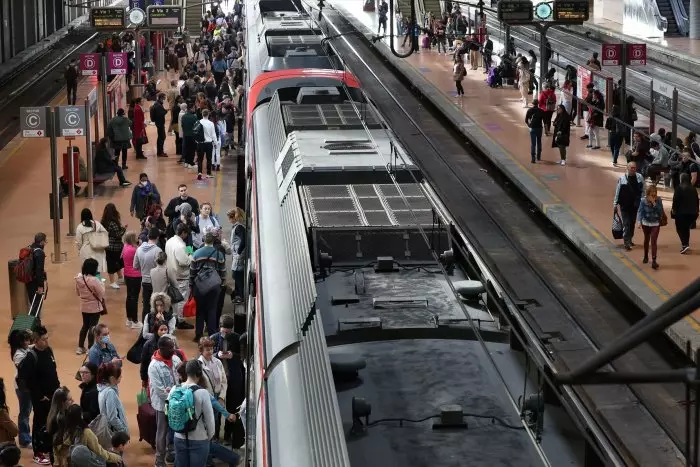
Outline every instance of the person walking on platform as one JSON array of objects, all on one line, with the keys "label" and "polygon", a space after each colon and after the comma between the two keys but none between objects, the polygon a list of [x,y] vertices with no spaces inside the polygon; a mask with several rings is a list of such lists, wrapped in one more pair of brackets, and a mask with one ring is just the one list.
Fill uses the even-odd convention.
[{"label": "person walking on platform", "polygon": [[655,185],[651,185],[646,188],[645,195],[640,202],[637,214],[637,220],[639,224],[639,228],[643,230],[644,236],[644,251],[643,264],[648,264],[648,259],[649,247],[651,242],[652,264],[652,269],[658,269],[657,256],[657,241],[661,225],[666,225],[666,216],[664,212],[662,200],[657,196],[657,189]]},{"label": "person walking on platform", "polygon": [[386,34],[387,18],[389,8],[387,2],[384,0],[379,4],[378,13],[378,26],[377,35],[381,34],[382,27],[384,31],[384,34]]},{"label": "person walking on platform", "polygon": [[157,157],[167,157],[167,155],[164,151],[164,145],[167,135],[165,126],[167,111],[164,106],[165,99],[166,97],[164,93],[160,93],[154,103],[151,107],[150,112],[151,119],[157,128],[157,132],[156,151]]},{"label": "person walking on platform", "polygon": [[74,58],[72,58],[66,68],[64,74],[66,84],[67,92],[67,99],[68,105],[74,106],[76,104],[77,96],[78,77],[79,77],[78,67]]},{"label": "person walking on platform", "polygon": [[133,118],[131,119],[133,124],[133,129],[132,133],[133,137],[133,144],[136,154],[136,159],[146,159],[143,150],[143,146],[147,141],[145,122],[145,116],[142,105],[142,98],[136,98],[133,103]]},{"label": "person walking on platform", "polygon": [[690,176],[687,172],[680,175],[680,184],[674,191],[671,213],[671,217],[674,218],[676,230],[681,243],[681,247],[680,254],[686,254],[689,250],[690,230],[698,217],[699,209],[699,201],[696,189],[692,186]]},{"label": "person walking on platform", "polygon": [[141,173],[139,176],[139,184],[134,187],[132,194],[130,206],[130,211],[131,215],[141,220],[145,218],[153,205],[160,204],[161,201],[160,194],[155,184],[151,183],[146,173]]},{"label": "person walking on platform", "polygon": [[30,303],[33,307],[29,312],[34,313],[38,311],[39,301],[35,301],[36,294],[40,295],[46,293],[47,281],[47,276],[45,270],[45,263],[46,255],[44,251],[47,241],[47,235],[41,232],[34,235],[34,241],[30,246],[32,258],[31,260],[32,264],[31,272],[32,276],[32,280],[26,284],[27,295]]},{"label": "person walking on platform", "polygon": [[98,271],[107,272],[106,251],[108,240],[108,232],[102,224],[94,219],[90,209],[84,208],[81,212],[81,223],[76,227],[75,240],[76,246],[80,256],[83,261],[89,258],[95,259],[98,263]]},{"label": "person walking on platform", "polygon": [[464,89],[462,85],[462,82],[467,73],[462,59],[459,55],[454,59],[453,74],[453,79],[455,82],[456,87],[457,97],[463,98],[464,94]]},{"label": "person walking on platform", "polygon": [[525,117],[525,122],[529,129],[531,144],[531,162],[534,163],[541,160],[543,120],[544,116],[537,99],[533,99],[532,106],[528,110]]},{"label": "person walking on platform", "polygon": [[529,92],[531,76],[529,71],[527,58],[520,57],[517,63],[518,77],[518,88],[521,94],[521,102],[523,107],[527,109],[527,101]]},{"label": "person walking on platform", "polygon": [[606,119],[605,127],[608,131],[608,140],[610,149],[612,154],[613,166],[617,166],[620,151],[624,137],[624,135],[626,128],[621,119],[620,107],[617,105],[613,105],[610,116]]},{"label": "person walking on platform", "polygon": [[637,164],[632,161],[627,164],[627,172],[619,178],[616,188],[613,205],[615,210],[622,220],[623,226],[623,236],[624,248],[629,251],[634,244],[632,242],[637,214],[642,194],[645,192],[645,184],[643,176],[637,172]]},{"label": "person walking on platform", "polygon": [[562,166],[566,165],[567,149],[570,143],[570,127],[571,121],[565,106],[560,104],[557,108],[554,124],[552,146],[558,148],[560,153],[560,163]]}]

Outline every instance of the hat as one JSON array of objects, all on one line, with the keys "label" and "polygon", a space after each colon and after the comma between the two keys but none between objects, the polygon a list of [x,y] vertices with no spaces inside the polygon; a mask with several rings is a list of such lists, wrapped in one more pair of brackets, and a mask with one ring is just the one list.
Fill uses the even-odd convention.
[{"label": "hat", "polygon": [[660,143],[662,140],[661,136],[659,134],[655,133],[654,132],[651,136],[650,134],[650,140],[655,142]]}]

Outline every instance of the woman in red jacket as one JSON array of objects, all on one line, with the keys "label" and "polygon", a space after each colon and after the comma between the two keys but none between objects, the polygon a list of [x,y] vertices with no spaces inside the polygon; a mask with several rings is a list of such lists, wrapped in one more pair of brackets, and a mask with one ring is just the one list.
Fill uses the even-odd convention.
[{"label": "woman in red jacket", "polygon": [[136,159],[146,159],[143,152],[143,146],[146,137],[145,116],[142,106],[142,98],[136,98],[134,101],[133,133],[133,140],[132,142],[136,152]]},{"label": "woman in red jacket", "polygon": [[544,113],[543,122],[544,131],[546,136],[550,136],[550,129],[553,115],[556,109],[557,100],[553,85],[549,83],[543,85],[543,90],[540,92],[538,100],[539,106]]}]

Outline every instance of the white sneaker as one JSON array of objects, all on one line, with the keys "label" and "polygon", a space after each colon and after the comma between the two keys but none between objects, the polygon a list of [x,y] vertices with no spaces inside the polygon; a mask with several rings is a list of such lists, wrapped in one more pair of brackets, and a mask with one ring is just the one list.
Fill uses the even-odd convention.
[{"label": "white sneaker", "polygon": [[564,166],[566,165],[566,161],[565,160],[561,160],[560,163],[560,165]]},{"label": "white sneaker", "polygon": [[84,355],[86,353],[86,349],[81,347],[78,347],[75,352],[76,355]]},{"label": "white sneaker", "polygon": [[127,319],[126,322],[126,327],[128,328],[132,328],[132,327],[134,323],[133,321]]},{"label": "white sneaker", "polygon": [[143,325],[141,322],[133,322],[131,326],[132,329],[142,329]]},{"label": "white sneaker", "polygon": [[114,282],[110,284],[110,287],[113,289],[118,289],[116,290],[120,289],[120,285],[118,283]]}]

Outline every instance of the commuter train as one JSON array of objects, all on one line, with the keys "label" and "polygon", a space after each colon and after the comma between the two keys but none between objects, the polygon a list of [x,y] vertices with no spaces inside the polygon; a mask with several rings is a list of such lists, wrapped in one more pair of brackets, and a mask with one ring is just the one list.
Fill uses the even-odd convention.
[{"label": "commuter train", "polygon": [[[343,103],[348,99],[347,92],[360,86],[351,74],[333,70],[335,63],[324,51],[321,33],[291,0],[253,0],[246,3],[247,70],[246,135],[247,204],[249,241],[246,308],[248,316],[249,355],[253,357],[248,370],[247,417],[247,458],[251,466],[345,467],[350,465],[337,405],[323,331],[318,320],[313,320],[304,334],[301,329],[315,306],[314,274],[304,226],[304,220],[293,178],[298,161],[294,162],[296,139],[302,132],[293,130],[293,119],[302,122],[304,115],[295,112],[326,102]],[[324,138],[332,139],[333,130],[323,130]]]}]

